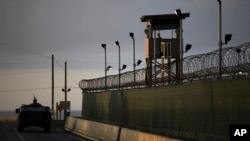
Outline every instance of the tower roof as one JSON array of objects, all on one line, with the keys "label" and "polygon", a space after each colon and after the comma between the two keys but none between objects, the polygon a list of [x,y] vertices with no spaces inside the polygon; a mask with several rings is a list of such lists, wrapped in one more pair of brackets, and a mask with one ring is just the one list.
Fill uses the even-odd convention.
[{"label": "tower roof", "polygon": [[180,19],[184,19],[190,16],[190,13],[183,13],[182,12],[181,17],[180,17],[175,14],[169,14],[153,15],[144,15],[140,18],[141,20],[141,22],[149,22],[153,28],[153,29],[158,30],[164,30],[175,29],[179,27],[180,25],[179,19],[180,21]]}]

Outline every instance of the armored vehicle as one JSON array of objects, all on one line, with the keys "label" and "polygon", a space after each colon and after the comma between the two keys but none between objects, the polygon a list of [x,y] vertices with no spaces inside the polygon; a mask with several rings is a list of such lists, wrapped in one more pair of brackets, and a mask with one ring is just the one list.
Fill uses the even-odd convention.
[{"label": "armored vehicle", "polygon": [[34,97],[33,103],[32,103],[28,105],[22,105],[20,108],[16,109],[16,113],[18,113],[18,125],[17,130],[21,132],[25,129],[24,128],[31,126],[37,126],[43,128],[45,132],[50,132],[51,126],[51,115],[50,108],[46,106],[40,105],[42,104],[37,103],[37,99]]}]

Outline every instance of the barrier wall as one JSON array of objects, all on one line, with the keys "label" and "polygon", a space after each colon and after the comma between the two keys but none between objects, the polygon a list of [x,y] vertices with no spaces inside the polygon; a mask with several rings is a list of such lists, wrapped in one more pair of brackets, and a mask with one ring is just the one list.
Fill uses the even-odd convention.
[{"label": "barrier wall", "polygon": [[80,119],[79,118],[67,117],[67,120],[65,125],[65,129],[71,132],[73,132],[79,135],[89,138],[102,141],[117,141],[118,136],[119,127],[117,126],[91,121]]},{"label": "barrier wall", "polygon": [[99,93],[83,93],[83,102],[82,113],[84,118],[98,121],[107,122],[123,126],[137,129],[167,136],[176,137],[182,139],[206,141],[211,140],[229,140],[229,126],[232,124],[250,124],[250,79],[237,79],[233,80],[227,80],[205,81],[167,87],[128,90],[118,91],[114,91]]},{"label": "barrier wall", "polygon": [[65,129],[69,131],[77,134],[86,138],[89,138],[90,140],[103,141],[179,141],[174,139],[157,135],[141,132],[129,129],[123,128],[113,125],[105,124],[77,118],[72,117],[68,117],[65,125]]},{"label": "barrier wall", "polygon": [[125,128],[122,128],[121,132],[120,139],[119,141],[181,141],[176,139],[175,139],[167,137],[151,134],[143,132],[138,131]]}]

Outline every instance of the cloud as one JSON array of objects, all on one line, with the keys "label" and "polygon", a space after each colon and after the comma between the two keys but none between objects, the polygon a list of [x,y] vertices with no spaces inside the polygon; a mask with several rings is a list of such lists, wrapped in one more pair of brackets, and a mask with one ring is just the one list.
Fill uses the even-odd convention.
[{"label": "cloud", "polygon": [[[184,44],[189,43],[193,45],[192,48],[187,55],[209,52],[218,48],[218,2],[215,0],[154,0],[97,0],[6,0],[0,2],[0,15],[1,19],[0,26],[0,65],[1,77],[6,75],[6,71],[12,74],[18,74],[22,71],[29,72],[22,77],[18,76],[10,78],[6,77],[0,81],[1,84],[7,83],[16,85],[12,89],[23,87],[32,88],[50,86],[51,55],[54,54],[58,62],[55,64],[57,71],[57,85],[63,85],[63,74],[64,62],[68,61],[69,70],[76,82],[82,79],[89,79],[104,76],[104,51],[101,47],[102,42],[107,44],[108,65],[112,65],[113,69],[108,74],[117,74],[118,70],[118,48],[114,45],[114,41],[119,40],[121,47],[121,56],[122,64],[127,64],[128,68],[126,70],[132,70],[132,41],[129,36],[129,32],[135,32],[136,52],[136,58],[144,61],[144,39],[145,37],[144,30],[147,25],[139,20],[142,15],[166,14],[174,13],[174,10],[179,8],[184,12],[190,12],[191,16],[183,21],[183,26]],[[227,46],[237,45],[250,40],[250,28],[248,28],[250,21],[248,17],[250,0],[228,0],[223,2],[223,34],[228,33],[233,34],[232,39]],[[49,95],[51,90],[41,91],[28,92],[29,94],[36,93]],[[29,102],[26,96],[20,96],[20,104]],[[170,31],[161,31],[162,35],[169,35]],[[79,104],[81,98],[77,97],[74,102]],[[46,96],[43,100],[50,104]],[[38,70],[47,70],[45,74]],[[61,94],[60,88],[56,92]],[[7,100],[6,96],[0,99]],[[140,67],[145,67],[145,62]],[[21,94],[25,95],[28,93],[24,92]],[[71,85],[76,85],[71,81]],[[10,98],[14,99],[15,95]],[[171,38],[167,36],[163,38]],[[0,90],[4,90],[3,86]]]}]

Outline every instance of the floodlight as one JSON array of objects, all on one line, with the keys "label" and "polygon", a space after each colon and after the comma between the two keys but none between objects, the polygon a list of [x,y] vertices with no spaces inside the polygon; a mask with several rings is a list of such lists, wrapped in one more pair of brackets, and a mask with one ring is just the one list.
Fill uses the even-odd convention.
[{"label": "floodlight", "polygon": [[[66,91],[69,92],[71,89],[70,88]],[[65,89],[62,89],[63,92],[65,92]]]},{"label": "floodlight", "polygon": [[181,14],[181,9],[176,9],[175,12],[176,15],[180,17],[182,13]]},{"label": "floodlight", "polygon": [[115,46],[116,44],[119,48],[119,41],[115,41]]},{"label": "floodlight", "polygon": [[134,34],[135,33],[131,32],[129,34],[131,38],[134,38]]},{"label": "floodlight", "polygon": [[186,44],[186,47],[185,48],[187,53],[191,48],[193,46],[190,44]]},{"label": "floodlight", "polygon": [[225,43],[226,45],[228,41],[229,42],[231,40],[232,36],[232,34],[226,34],[225,37]]},{"label": "floodlight", "polygon": [[[70,87],[68,90],[67,88],[67,92],[71,91]],[[65,92],[65,89],[62,89],[63,92]]]},{"label": "floodlight", "polygon": [[123,65],[121,70],[122,70],[126,69],[127,65],[123,64],[125,65]]},{"label": "floodlight", "polygon": [[105,69],[108,71],[112,69],[112,66],[109,66]]},{"label": "floodlight", "polygon": [[106,48],[106,44],[101,44],[101,45],[105,50]]},{"label": "floodlight", "polygon": [[143,61],[139,59],[137,62],[137,66],[139,66],[142,62]]}]

